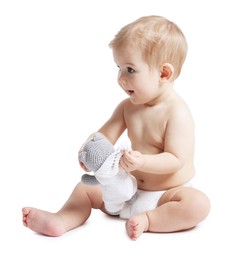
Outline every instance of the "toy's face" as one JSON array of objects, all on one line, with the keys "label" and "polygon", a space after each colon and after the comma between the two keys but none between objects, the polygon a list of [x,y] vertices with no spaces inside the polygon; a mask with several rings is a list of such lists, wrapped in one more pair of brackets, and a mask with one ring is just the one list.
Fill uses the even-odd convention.
[{"label": "toy's face", "polygon": [[106,159],[114,152],[114,148],[112,144],[102,135],[98,133],[91,137],[93,138],[88,139],[86,143],[84,144],[79,152],[79,160],[87,170],[92,171],[97,171]]}]

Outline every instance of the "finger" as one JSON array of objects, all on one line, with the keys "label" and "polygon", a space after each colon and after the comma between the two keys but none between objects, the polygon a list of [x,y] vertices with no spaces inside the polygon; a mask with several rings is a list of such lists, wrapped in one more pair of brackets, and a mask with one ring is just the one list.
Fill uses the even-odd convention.
[{"label": "finger", "polygon": [[90,172],[90,170],[86,168],[86,167],[83,163],[79,161],[79,163],[82,169],[87,172]]},{"label": "finger", "polygon": [[129,167],[127,166],[131,163],[130,162],[126,155],[125,154],[122,158],[122,161],[126,168],[127,167]]},{"label": "finger", "polygon": [[122,159],[122,168],[126,170],[127,171],[129,171],[129,167],[131,166],[131,162],[130,164],[129,160],[127,160],[124,156]]},{"label": "finger", "polygon": [[135,159],[131,154],[127,153],[127,155],[126,153],[124,157],[126,164],[131,165],[133,165]]},{"label": "finger", "polygon": [[125,151],[123,156],[125,159],[130,160],[131,159],[131,155],[129,151]]},{"label": "finger", "polygon": [[130,155],[135,157],[139,157],[140,156],[140,152],[138,151],[130,151]]},{"label": "finger", "polygon": [[122,168],[125,169],[127,167],[125,161],[124,163],[124,159],[123,157],[120,161],[120,163],[119,163]]}]

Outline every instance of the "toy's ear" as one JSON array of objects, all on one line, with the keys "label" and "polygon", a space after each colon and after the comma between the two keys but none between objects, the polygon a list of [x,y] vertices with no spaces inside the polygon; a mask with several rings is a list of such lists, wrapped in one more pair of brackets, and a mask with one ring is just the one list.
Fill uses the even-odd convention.
[{"label": "toy's ear", "polygon": [[99,183],[95,176],[87,174],[83,174],[81,178],[81,180],[84,184],[92,186],[95,185],[99,184]]}]

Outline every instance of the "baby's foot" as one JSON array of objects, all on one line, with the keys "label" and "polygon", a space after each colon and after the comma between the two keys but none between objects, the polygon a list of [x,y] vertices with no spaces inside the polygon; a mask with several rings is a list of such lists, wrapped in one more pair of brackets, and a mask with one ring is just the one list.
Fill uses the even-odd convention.
[{"label": "baby's foot", "polygon": [[144,232],[148,230],[149,222],[148,218],[146,214],[147,213],[143,213],[143,214],[136,216],[133,217],[129,219],[126,223],[126,228],[128,236],[132,239],[135,240]]},{"label": "baby's foot", "polygon": [[46,235],[51,236],[61,236],[65,231],[62,220],[59,216],[53,213],[34,208],[26,207],[22,209],[23,217],[22,221],[23,221],[24,226],[25,226],[36,232]]}]

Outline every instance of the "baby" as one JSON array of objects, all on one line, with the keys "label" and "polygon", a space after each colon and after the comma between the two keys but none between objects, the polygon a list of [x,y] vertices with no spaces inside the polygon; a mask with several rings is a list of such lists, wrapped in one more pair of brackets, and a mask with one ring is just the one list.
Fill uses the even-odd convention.
[{"label": "baby", "polygon": [[[195,175],[194,158],[194,122],[190,111],[187,105],[174,88],[174,82],[179,77],[187,52],[187,43],[184,35],[180,28],[173,22],[161,16],[153,15],[142,17],[126,25],[118,32],[110,43],[115,64],[119,67],[117,78],[119,85],[128,97],[118,103],[111,116],[96,132],[102,133],[113,146],[126,130],[132,148],[114,151],[110,144],[104,163],[102,159],[93,169],[100,184],[91,186],[80,182],[76,185],[70,196],[61,209],[54,213],[31,207],[23,207],[23,224],[34,231],[51,236],[60,236],[70,230],[78,227],[88,220],[93,209],[98,209],[106,213],[120,211],[119,217],[127,219],[125,227],[128,235],[131,239],[136,240],[145,232],[175,232],[193,228],[206,218],[210,210],[210,202],[207,196],[201,191],[189,184]],[[124,191],[114,184],[121,175],[128,188],[127,197],[123,198]],[[89,157],[82,155],[84,163],[89,167]],[[135,178],[138,187],[135,193],[135,179],[130,178],[129,174]],[[105,78],[107,71],[102,70]],[[101,158],[105,150],[101,150]],[[120,195],[121,201],[117,200]]]}]

